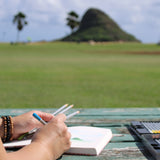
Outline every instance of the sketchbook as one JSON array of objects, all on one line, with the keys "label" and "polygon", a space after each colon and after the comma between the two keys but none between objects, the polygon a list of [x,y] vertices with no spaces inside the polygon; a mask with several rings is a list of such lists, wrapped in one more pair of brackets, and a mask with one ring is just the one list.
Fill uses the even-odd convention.
[{"label": "sketchbook", "polygon": [[[71,134],[71,148],[66,152],[64,153],[68,154],[93,155],[99,155],[106,145],[108,144],[112,137],[112,133],[110,129],[101,128],[97,127],[81,126],[77,126],[73,127],[68,127],[68,129]],[[27,139],[27,140],[14,141],[6,143],[4,143],[4,147],[7,148],[18,148],[22,147],[31,143],[31,139]]]}]

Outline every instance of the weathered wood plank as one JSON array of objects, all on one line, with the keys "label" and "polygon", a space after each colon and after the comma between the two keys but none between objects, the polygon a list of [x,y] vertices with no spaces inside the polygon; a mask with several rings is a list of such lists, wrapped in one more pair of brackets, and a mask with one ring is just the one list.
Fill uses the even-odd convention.
[{"label": "weathered wood plank", "polygon": [[[135,139],[132,135],[128,134],[113,134],[113,136],[111,140],[112,144],[114,142],[135,142]],[[137,141],[137,140],[136,139],[136,141]]]},{"label": "weathered wood plank", "polygon": [[[88,116],[86,115],[95,116],[102,116],[102,115],[115,117],[116,116],[145,116],[150,115],[155,116],[159,116],[160,110],[160,108],[114,108],[110,108],[104,109],[106,108],[96,109],[87,109],[75,108],[71,111],[80,110],[80,112],[79,116]],[[47,109],[47,108],[45,109],[0,109],[1,113],[0,114],[10,114],[14,115],[21,114],[28,111],[33,110],[39,110],[52,113],[58,108],[51,108]]]},{"label": "weathered wood plank", "polygon": [[146,159],[151,158],[150,155],[148,155],[144,156],[143,152],[144,152],[142,147],[142,150],[137,147],[136,143],[120,143],[122,144],[116,143],[109,143],[101,153],[99,156],[73,156],[64,155],[62,159],[63,160],[69,160],[69,158],[75,160],[92,160],[90,159],[97,160],[115,160],[113,159],[124,160],[132,159],[141,160],[148,160]]}]

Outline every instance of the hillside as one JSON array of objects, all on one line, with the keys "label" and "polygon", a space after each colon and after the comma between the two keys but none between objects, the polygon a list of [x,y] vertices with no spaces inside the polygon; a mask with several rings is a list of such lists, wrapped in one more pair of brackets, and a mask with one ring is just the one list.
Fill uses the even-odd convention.
[{"label": "hillside", "polygon": [[132,35],[127,33],[120,28],[108,15],[101,11],[97,9],[91,8],[86,12],[82,18],[80,25],[78,30],[70,35],[63,38],[62,41],[90,41],[88,40],[101,41],[139,41]]}]

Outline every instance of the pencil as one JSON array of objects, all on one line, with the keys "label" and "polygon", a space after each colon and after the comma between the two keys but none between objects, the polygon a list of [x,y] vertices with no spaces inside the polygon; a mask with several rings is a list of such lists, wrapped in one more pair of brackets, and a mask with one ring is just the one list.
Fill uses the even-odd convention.
[{"label": "pencil", "polygon": [[69,105],[67,104],[64,105],[57,110],[53,113],[54,116],[60,112],[61,111]]},{"label": "pencil", "polygon": [[68,115],[66,119],[68,119],[74,116],[75,116],[75,115],[80,113],[80,111],[75,111],[77,112],[74,112]]},{"label": "pencil", "polygon": [[75,105],[71,105],[69,106],[65,109],[60,112],[61,113],[63,113],[67,111]]},{"label": "pencil", "polygon": [[46,123],[48,122],[45,122],[42,118],[37,115],[39,114],[33,113],[33,116],[38,120],[44,125],[48,124]]}]

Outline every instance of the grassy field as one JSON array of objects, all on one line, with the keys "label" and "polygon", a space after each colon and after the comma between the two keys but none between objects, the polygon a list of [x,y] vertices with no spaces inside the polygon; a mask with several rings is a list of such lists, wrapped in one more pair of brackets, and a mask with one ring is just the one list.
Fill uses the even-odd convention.
[{"label": "grassy field", "polygon": [[89,45],[91,44],[84,43],[80,44],[72,43],[53,42],[55,43],[42,43],[13,45],[7,44],[0,44],[0,108],[46,108],[59,107],[66,103],[73,104],[78,108],[123,107],[160,107],[160,46],[153,44],[121,43],[112,43]]}]

